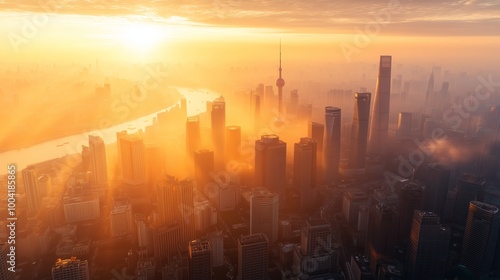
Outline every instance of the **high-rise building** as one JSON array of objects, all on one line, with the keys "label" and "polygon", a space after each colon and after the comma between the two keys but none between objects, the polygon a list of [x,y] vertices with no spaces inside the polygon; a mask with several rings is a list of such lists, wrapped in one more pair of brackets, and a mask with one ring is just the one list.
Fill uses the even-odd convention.
[{"label": "high-rise building", "polygon": [[448,250],[451,234],[450,229],[440,224],[439,216],[431,212],[427,212],[416,210],[414,213],[409,244],[404,272],[405,272],[405,279],[444,279],[444,276],[448,254]]},{"label": "high-rise building", "polygon": [[336,252],[332,248],[332,235],[330,225],[325,219],[308,219],[301,232],[301,238],[300,247],[296,246],[294,249],[293,269],[295,274],[304,274],[309,276],[322,274],[334,271],[336,269],[338,261]]},{"label": "high-rise building", "polygon": [[280,140],[277,135],[263,135],[260,140],[257,140],[255,144],[255,186],[267,188],[269,191],[283,195],[285,191],[286,179],[286,143]]},{"label": "high-rise building", "polygon": [[22,170],[22,176],[26,195],[27,209],[27,214],[31,217],[36,215],[41,205],[41,198],[39,192],[35,167],[29,166]]},{"label": "high-rise building", "polygon": [[214,267],[218,267],[224,265],[224,234],[220,231],[216,231],[208,234],[208,238],[211,246],[212,262],[212,266]]},{"label": "high-rise building", "polygon": [[271,192],[263,188],[257,188],[252,190],[252,194],[250,198],[250,234],[261,233],[266,235],[269,242],[272,243],[278,240],[279,206],[279,195]]},{"label": "high-rise building", "polygon": [[238,273],[237,280],[257,280],[268,279],[267,269],[268,271],[268,254],[269,242],[265,234],[259,233],[245,236],[238,239]]},{"label": "high-rise building", "polygon": [[308,137],[311,138],[316,141],[316,178],[318,183],[323,183],[323,177],[322,173],[323,163],[323,152],[324,130],[324,125],[319,123],[313,122],[309,122],[308,125]]},{"label": "high-rise building", "polygon": [[194,152],[200,149],[201,147],[201,142],[200,121],[199,116],[194,116],[196,117],[188,117],[186,123],[186,147],[188,155],[188,157],[192,157]]},{"label": "high-rise building", "polygon": [[421,209],[422,198],[424,193],[425,188],[421,185],[417,183],[413,182],[409,182],[402,187],[400,194],[399,214],[398,239],[397,237],[398,242],[405,243],[409,240],[411,228],[414,216],[414,211]]},{"label": "high-rise building", "polygon": [[373,107],[373,112],[370,129],[369,142],[369,154],[374,155],[381,155],[385,154],[385,145],[387,141],[389,120],[390,100],[391,70],[392,56],[380,56],[380,61],[379,70],[376,87],[375,97]]},{"label": "high-rise building", "polygon": [[428,108],[432,104],[434,97],[434,74],[433,70],[435,69],[432,69],[430,77],[428,83],[425,99],[425,107]]},{"label": "high-rise building", "polygon": [[189,242],[188,253],[189,251],[189,264],[188,262],[189,270],[189,279],[196,280],[211,280],[212,278],[211,250],[211,244],[207,241],[193,240]]},{"label": "high-rise building", "polygon": [[210,174],[215,171],[214,160],[214,152],[206,149],[202,149],[194,152],[194,175],[196,182],[197,188],[203,193],[208,190],[208,184],[213,181]]},{"label": "high-rise building", "polygon": [[52,267],[52,280],[65,280],[69,279],[76,280],[90,280],[89,267],[87,260],[80,260],[75,257],[71,257],[73,258],[63,260],[59,258],[56,262]]},{"label": "high-rise building", "polygon": [[356,169],[361,169],[365,168],[366,162],[366,153],[368,137],[368,132],[370,105],[371,93],[364,92],[366,93],[355,93],[354,113],[353,118],[351,134],[351,138],[349,154],[349,167]]},{"label": "high-rise building", "polygon": [[457,185],[457,193],[453,215],[453,223],[463,228],[466,224],[467,218],[469,211],[469,205],[471,201],[477,200],[481,200],[482,194],[486,181],[480,175],[468,173],[464,173],[459,179]]},{"label": "high-rise building", "polygon": [[476,275],[476,279],[489,279],[487,275],[491,272],[498,240],[500,229],[500,215],[498,207],[494,205],[477,201],[470,201],[468,217],[462,245],[461,258],[461,263]]},{"label": "high-rise building", "polygon": [[93,174],[93,183],[100,185],[108,185],[107,170],[107,165],[106,156],[105,145],[101,137],[89,135],[89,145],[91,165],[91,170]]},{"label": "high-rise building", "polygon": [[289,109],[287,113],[291,115],[297,116],[298,115],[299,103],[299,98],[298,91],[299,90],[295,89],[291,91],[290,96],[290,104]]},{"label": "high-rise building", "polygon": [[117,202],[114,206],[110,213],[110,231],[112,237],[123,237],[132,234],[134,231],[135,224],[134,223],[134,219],[132,211],[132,206],[127,202]]},{"label": "high-rise building", "polygon": [[184,242],[181,233],[180,225],[176,222],[169,224],[152,224],[152,238],[153,244],[154,256],[158,261],[165,260],[173,254],[177,252],[177,245]]},{"label": "high-rise building", "polygon": [[299,143],[295,143],[294,148],[294,162],[293,187],[300,193],[301,201],[301,208],[304,210],[310,210],[314,205],[315,199],[317,168],[316,152],[317,144],[315,140],[310,138],[301,138]]},{"label": "high-rise building", "polygon": [[326,183],[330,183],[336,179],[337,179],[339,172],[340,159],[341,129],[341,110],[340,108],[328,106],[329,107],[325,107],[325,125],[324,148],[323,168],[325,181]]},{"label": "high-rise building", "polygon": [[129,135],[125,133],[118,136],[120,160],[121,162],[123,182],[130,186],[136,186],[144,184],[147,182],[146,170],[145,153],[145,147],[143,139],[141,135],[137,134]]},{"label": "high-rise building", "polygon": [[412,115],[412,113],[408,112],[401,112],[399,113],[398,122],[398,131],[397,129],[398,136],[403,138],[410,137],[411,133]]},{"label": "high-rise building", "polygon": [[377,275],[380,264],[388,260],[393,256],[396,242],[399,217],[397,210],[393,207],[388,206],[384,204],[372,204],[369,213],[369,223],[367,233],[367,238],[366,255],[368,255],[370,259],[370,269],[373,274]]},{"label": "high-rise building", "polygon": [[237,161],[240,159],[241,153],[241,127],[239,126],[227,126],[226,129],[226,140],[225,145],[226,143],[225,152],[225,158],[227,162],[233,161]]},{"label": "high-rise building", "polygon": [[344,216],[349,224],[354,228],[357,228],[359,215],[359,209],[360,205],[368,203],[368,198],[365,192],[358,190],[344,191],[342,207]]},{"label": "high-rise building", "polygon": [[427,211],[431,211],[441,217],[442,222],[445,214],[446,203],[450,181],[451,171],[446,167],[440,164],[436,163],[430,163],[425,166],[424,171],[421,175],[417,176],[420,180],[424,182],[425,188],[423,200],[422,209]]},{"label": "high-rise building", "polygon": [[225,138],[225,131],[226,127],[225,122],[226,117],[225,108],[225,99],[221,96],[212,102],[211,115],[212,142],[213,143],[214,151],[215,165],[218,169],[222,169],[224,166],[224,160]]},{"label": "high-rise building", "polygon": [[176,222],[179,224],[182,240],[187,243],[193,239],[195,234],[194,225],[195,225],[194,212],[194,203],[193,196],[194,180],[188,178],[184,180],[180,181],[171,176],[165,176],[159,184],[158,187],[158,203],[159,219],[161,224],[170,224]]},{"label": "high-rise building", "polygon": [[282,77],[281,55],[281,41],[280,43],[280,53],[279,72],[279,77],[276,82],[276,86],[278,87],[278,110],[279,114],[281,114],[283,113],[282,108],[282,102],[283,88],[285,84],[285,82],[283,78]]},{"label": "high-rise building", "polygon": [[63,208],[65,220],[68,223],[72,223],[84,221],[95,220],[100,217],[100,203],[98,195],[93,194],[83,195],[70,195],[66,194],[63,198]]}]

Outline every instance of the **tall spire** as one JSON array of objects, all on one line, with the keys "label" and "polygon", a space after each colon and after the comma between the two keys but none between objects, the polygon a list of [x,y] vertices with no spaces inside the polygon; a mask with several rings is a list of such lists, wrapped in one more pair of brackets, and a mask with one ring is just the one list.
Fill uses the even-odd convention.
[{"label": "tall spire", "polygon": [[281,38],[280,40],[280,56],[279,73],[279,77],[276,82],[276,86],[278,87],[278,110],[281,115],[282,112],[282,90],[285,83],[284,79],[282,77],[281,53]]}]

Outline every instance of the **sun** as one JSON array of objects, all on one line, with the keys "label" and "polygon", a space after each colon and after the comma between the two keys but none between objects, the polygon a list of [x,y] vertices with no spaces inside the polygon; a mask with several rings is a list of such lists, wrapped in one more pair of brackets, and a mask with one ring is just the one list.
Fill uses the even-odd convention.
[{"label": "sun", "polygon": [[144,52],[152,50],[168,37],[169,31],[167,26],[163,26],[155,24],[144,23],[130,22],[120,27],[119,38],[122,44],[128,48],[134,51],[139,52]]}]

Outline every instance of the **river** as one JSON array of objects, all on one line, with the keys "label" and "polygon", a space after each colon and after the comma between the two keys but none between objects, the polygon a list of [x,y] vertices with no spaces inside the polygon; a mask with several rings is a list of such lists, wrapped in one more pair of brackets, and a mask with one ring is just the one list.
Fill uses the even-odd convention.
[{"label": "river", "polygon": [[[5,174],[7,171],[7,165],[14,164],[17,166],[17,170],[20,170],[31,164],[37,163],[57,158],[76,153],[80,153],[82,145],[88,146],[88,135],[94,135],[99,136],[104,140],[105,144],[116,142],[116,132],[126,130],[130,133],[133,133],[140,129],[144,129],[147,126],[152,125],[153,120],[158,113],[168,110],[178,104],[178,102],[169,107],[134,120],[126,122],[101,130],[95,130],[61,138],[34,145],[29,147],[4,152],[0,154],[0,174]],[[187,112],[188,116],[193,116],[206,111],[206,102],[211,101],[221,95],[211,90],[205,89],[175,88],[187,100]]]}]

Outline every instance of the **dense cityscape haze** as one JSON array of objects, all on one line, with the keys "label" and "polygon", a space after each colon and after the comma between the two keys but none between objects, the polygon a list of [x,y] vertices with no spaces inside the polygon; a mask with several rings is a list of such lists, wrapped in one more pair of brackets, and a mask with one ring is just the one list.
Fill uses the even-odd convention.
[{"label": "dense cityscape haze", "polygon": [[286,5],[273,1],[187,1],[65,2],[4,1],[0,6],[0,63],[0,167],[0,279],[256,279],[499,279],[500,273],[500,135],[499,4],[493,1],[444,1],[440,3],[403,1],[291,1]]}]

